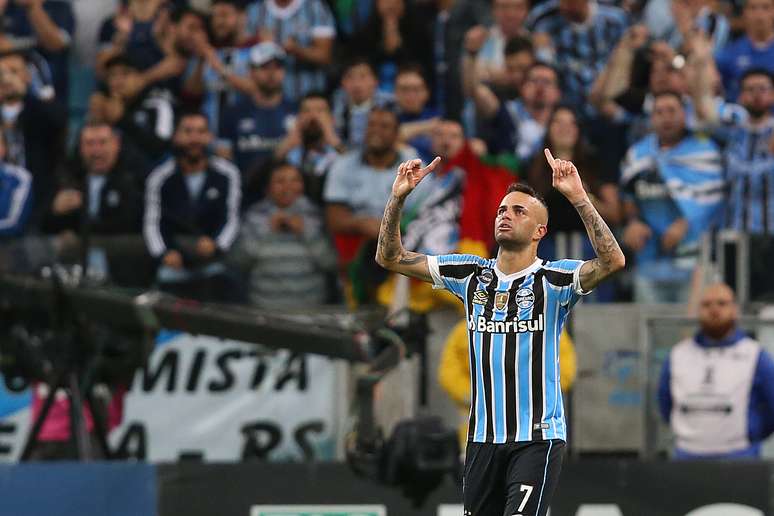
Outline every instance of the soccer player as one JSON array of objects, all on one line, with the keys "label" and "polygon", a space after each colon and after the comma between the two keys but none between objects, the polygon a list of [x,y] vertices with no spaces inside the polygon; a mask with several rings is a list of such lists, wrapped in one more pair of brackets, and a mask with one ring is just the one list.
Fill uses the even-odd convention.
[{"label": "soccer player", "polygon": [[573,162],[555,159],[547,148],[545,153],[552,170],[552,183],[575,207],[584,223],[598,258],[587,261],[567,260],[548,262],[537,257],[537,247],[547,230],[548,214],[545,204],[528,185],[511,184],[499,206],[494,229],[499,251],[496,260],[470,255],[450,255],[430,256],[404,250],[400,238],[400,213],[407,196],[440,162],[440,157],[422,169],[420,160],[410,160],[400,164],[382,220],[376,256],[377,263],[392,271],[433,283],[434,287],[448,289],[464,302],[468,323],[469,354],[471,367],[471,407],[463,485],[465,514],[479,516],[545,516],[558,479],[565,447],[566,427],[560,386],[558,356],[559,336],[569,311],[582,295],[588,294],[599,283],[624,267],[625,258],[612,233],[589,199]]}]

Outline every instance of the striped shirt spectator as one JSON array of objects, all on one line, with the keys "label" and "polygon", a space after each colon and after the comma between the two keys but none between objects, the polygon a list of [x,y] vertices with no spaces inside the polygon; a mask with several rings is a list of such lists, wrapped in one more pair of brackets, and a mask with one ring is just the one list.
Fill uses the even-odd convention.
[{"label": "striped shirt spectator", "polygon": [[739,105],[722,103],[718,105],[718,115],[722,126],[720,133],[725,145],[724,157],[729,190],[725,218],[725,227],[755,234],[774,234],[774,154],[771,147],[774,140],[774,116],[769,115],[758,121],[753,121],[746,110]]},{"label": "striped shirt spectator", "polygon": [[585,2],[578,2],[578,10],[561,10],[558,0],[550,0],[533,8],[526,24],[535,35],[544,34],[550,38],[550,45],[537,45],[536,52],[539,59],[555,63],[558,67],[564,83],[563,99],[587,111],[591,108],[584,101],[596,77],[602,70],[612,51],[628,26],[628,17],[624,11],[616,7],[597,3],[592,0]]},{"label": "striped shirt spectator", "polygon": [[[311,91],[325,90],[326,82],[325,71],[322,64],[330,59],[330,46],[336,35],[334,18],[326,4],[321,0],[268,0],[253,3],[247,8],[248,34],[256,34],[264,39],[270,39],[284,47],[288,53],[287,74],[285,85],[286,98],[292,101],[298,101],[305,94]],[[316,50],[328,48],[328,56],[322,59],[319,55],[312,58],[309,54],[316,45]]]},{"label": "striped shirt spectator", "polygon": [[296,167],[286,164],[281,164],[272,170],[268,184],[267,198],[253,205],[244,215],[240,236],[234,247],[232,260],[247,270],[249,278],[248,297],[253,306],[275,308],[286,306],[297,306],[301,298],[305,307],[322,304],[327,300],[326,274],[335,270],[337,259],[333,246],[324,233],[321,210],[303,195],[304,185],[302,175]]}]

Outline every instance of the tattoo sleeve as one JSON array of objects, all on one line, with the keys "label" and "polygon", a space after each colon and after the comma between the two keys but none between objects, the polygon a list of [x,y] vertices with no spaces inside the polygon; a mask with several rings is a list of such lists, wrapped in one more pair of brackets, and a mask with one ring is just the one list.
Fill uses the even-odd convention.
[{"label": "tattoo sleeve", "polygon": [[377,263],[390,270],[426,281],[432,281],[427,264],[427,257],[423,254],[407,251],[402,246],[400,235],[400,215],[405,200],[391,195],[386,205],[379,232],[376,256]]},{"label": "tattoo sleeve", "polygon": [[590,290],[606,278],[623,267],[624,257],[620,247],[608,226],[589,200],[574,205],[586,228],[590,240],[597,256],[598,257],[584,263],[580,271],[580,277],[581,287],[585,290]]}]

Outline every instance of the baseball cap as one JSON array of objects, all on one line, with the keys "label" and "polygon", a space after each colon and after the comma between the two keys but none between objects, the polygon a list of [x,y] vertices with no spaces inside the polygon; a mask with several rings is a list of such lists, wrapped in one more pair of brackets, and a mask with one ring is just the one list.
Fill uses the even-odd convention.
[{"label": "baseball cap", "polygon": [[249,57],[251,66],[262,66],[274,60],[277,60],[284,63],[286,57],[286,53],[280,46],[273,42],[270,41],[257,44],[250,49]]}]

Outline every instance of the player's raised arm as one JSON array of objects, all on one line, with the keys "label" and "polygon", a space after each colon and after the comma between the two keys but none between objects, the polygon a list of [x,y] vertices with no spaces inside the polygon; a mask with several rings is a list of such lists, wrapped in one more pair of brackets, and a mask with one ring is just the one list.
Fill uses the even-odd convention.
[{"label": "player's raised arm", "polygon": [[400,232],[400,215],[406,198],[411,191],[418,185],[420,181],[438,165],[440,158],[436,157],[427,167],[421,168],[421,160],[417,159],[407,161],[400,164],[398,168],[391,195],[386,205],[380,228],[375,260],[378,264],[388,270],[429,282],[433,282],[429,269],[426,255],[405,250],[402,246]]},{"label": "player's raised arm", "polygon": [[586,228],[588,235],[596,254],[597,258],[587,261],[581,266],[579,278],[581,288],[585,291],[591,290],[602,281],[625,267],[625,257],[620,247],[608,226],[593,205],[584,189],[578,170],[572,162],[555,159],[547,147],[544,152],[552,170],[552,185],[558,190],[571,202],[578,212]]}]

